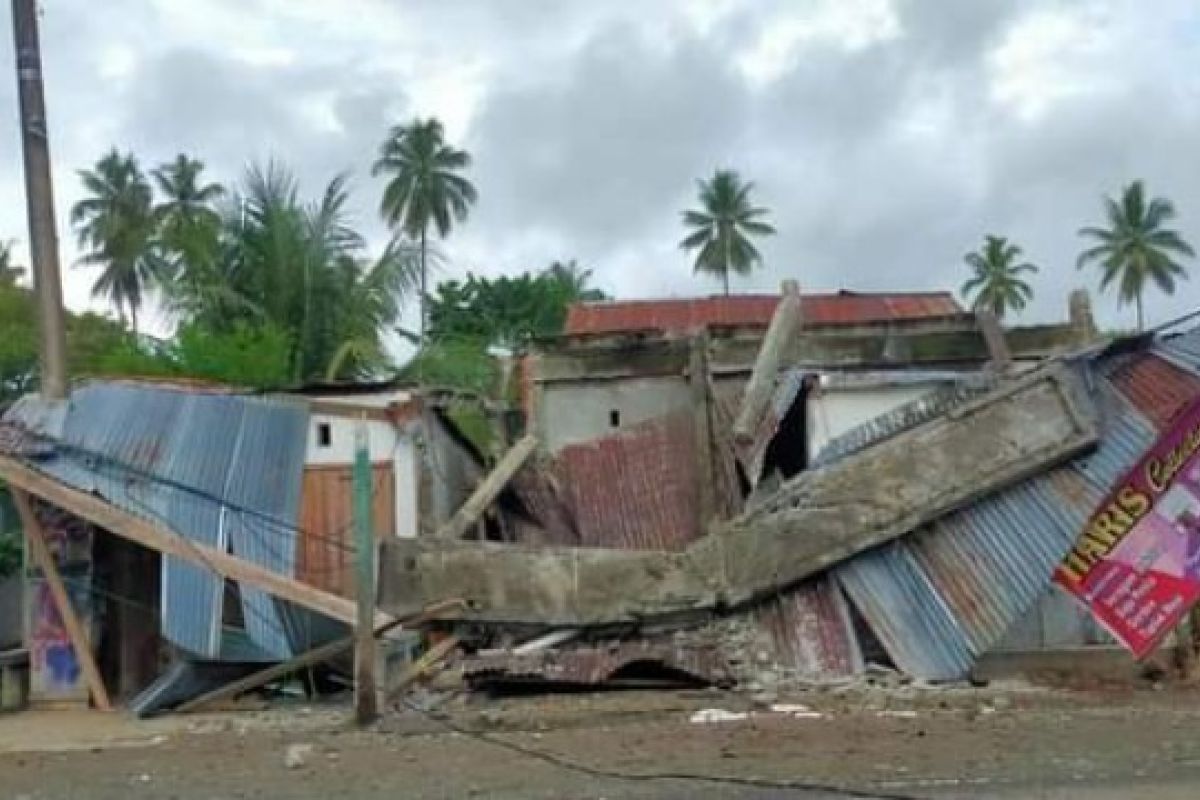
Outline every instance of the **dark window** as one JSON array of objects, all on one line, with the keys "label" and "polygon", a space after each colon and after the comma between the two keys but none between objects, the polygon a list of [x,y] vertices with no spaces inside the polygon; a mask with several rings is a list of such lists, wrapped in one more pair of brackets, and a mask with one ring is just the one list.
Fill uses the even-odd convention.
[{"label": "dark window", "polygon": [[620,426],[620,412],[616,409],[612,409],[609,414],[610,426],[615,428]]},{"label": "dark window", "polygon": [[331,425],[328,423],[319,423],[317,429],[318,446],[323,447],[329,447],[332,443],[332,436]]}]

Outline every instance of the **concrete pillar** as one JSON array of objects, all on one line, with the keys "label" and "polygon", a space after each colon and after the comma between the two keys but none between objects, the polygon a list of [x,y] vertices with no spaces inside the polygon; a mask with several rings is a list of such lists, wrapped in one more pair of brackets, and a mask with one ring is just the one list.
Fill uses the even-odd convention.
[{"label": "concrete pillar", "polygon": [[1098,332],[1093,318],[1090,296],[1087,290],[1081,288],[1072,291],[1069,296],[1068,305],[1068,318],[1075,342],[1080,346],[1084,346],[1098,339]]}]

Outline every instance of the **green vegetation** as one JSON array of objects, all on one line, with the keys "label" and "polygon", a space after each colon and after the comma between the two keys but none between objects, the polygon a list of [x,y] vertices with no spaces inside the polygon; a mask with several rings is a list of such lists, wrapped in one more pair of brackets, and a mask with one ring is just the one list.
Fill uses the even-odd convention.
[{"label": "green vegetation", "polygon": [[742,180],[738,173],[730,170],[717,170],[709,181],[698,181],[700,209],[683,211],[683,221],[689,233],[679,244],[684,251],[697,251],[693,271],[719,276],[723,282],[725,295],[729,295],[729,272],[746,275],[762,261],[761,256],[750,237],[775,234],[774,228],[762,219],[769,213],[767,208],[753,206],[750,196],[755,184]]},{"label": "green vegetation", "polygon": [[1175,259],[1195,256],[1194,250],[1176,230],[1164,226],[1176,217],[1175,207],[1167,198],[1153,197],[1147,201],[1143,181],[1136,181],[1125,188],[1120,198],[1105,197],[1104,202],[1108,227],[1087,227],[1080,229],[1079,235],[1095,244],[1080,254],[1077,263],[1079,269],[1093,262],[1101,269],[1101,290],[1116,284],[1120,304],[1133,302],[1136,306],[1138,331],[1144,330],[1144,293],[1148,283],[1152,283],[1167,295],[1173,295],[1177,281],[1187,279],[1187,270]]},{"label": "green vegetation", "polygon": [[963,284],[961,291],[975,310],[985,309],[990,311],[998,318],[1003,319],[1008,311],[1021,311],[1033,296],[1033,290],[1021,275],[1038,273],[1038,267],[1028,262],[1020,261],[1022,249],[1005,238],[989,235],[979,251],[967,253],[963,260],[972,271],[972,277]]}]

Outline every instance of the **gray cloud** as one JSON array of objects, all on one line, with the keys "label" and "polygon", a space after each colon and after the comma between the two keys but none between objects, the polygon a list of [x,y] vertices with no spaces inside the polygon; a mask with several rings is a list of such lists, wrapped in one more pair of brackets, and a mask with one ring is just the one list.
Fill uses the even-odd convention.
[{"label": "gray cloud", "polygon": [[[61,2],[48,6],[44,29],[60,217],[78,194],[74,173],[112,145],[134,148],[148,164],[185,149],[207,160],[218,177],[231,181],[249,159],[277,156],[295,167],[311,193],[338,171],[354,171],[357,216],[376,241],[384,235],[374,213],[380,187],[366,172],[386,127],[414,114],[446,116],[453,135],[473,152],[481,203],[469,222],[447,242],[448,273],[536,268],[554,258],[575,257],[594,268],[604,287],[623,295],[708,292],[716,285],[691,277],[687,257],[677,250],[680,209],[694,200],[694,181],[718,166],[734,166],[756,181],[760,202],[772,208],[779,235],[763,245],[768,266],[738,288],[767,290],[788,274],[815,288],[903,289],[957,287],[963,276],[960,256],[990,232],[1012,236],[1043,269],[1028,320],[1062,316],[1067,290],[1092,278],[1075,270],[1076,228],[1097,218],[1101,195],[1139,177],[1177,202],[1185,235],[1200,243],[1200,192],[1193,154],[1200,137],[1200,80],[1192,66],[1200,55],[1200,13],[1183,0],[1167,0],[1151,15],[1129,0],[942,3],[935,0],[892,0],[891,24],[857,30],[886,10],[882,0],[716,3],[652,0],[635,5],[586,2],[491,3],[353,0],[337,7],[319,0]],[[12,82],[0,80],[1,141],[14,157],[0,161],[0,238],[24,234]],[[800,31],[762,75],[744,72],[745,60],[763,41],[791,29]],[[1192,288],[1152,303],[1152,318],[1164,319],[1192,305]],[[85,276],[71,274],[67,294],[78,304],[86,295]],[[0,63],[12,63],[8,31],[0,31]],[[1096,304],[1109,321],[1128,322],[1105,300]]]}]

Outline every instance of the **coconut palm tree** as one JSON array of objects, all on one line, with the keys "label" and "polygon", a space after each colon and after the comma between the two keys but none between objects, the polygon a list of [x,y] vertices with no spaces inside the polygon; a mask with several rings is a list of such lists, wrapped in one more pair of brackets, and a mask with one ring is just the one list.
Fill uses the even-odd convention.
[{"label": "coconut palm tree", "polygon": [[1119,199],[1104,197],[1108,227],[1087,227],[1080,229],[1079,235],[1096,244],[1079,254],[1076,264],[1080,268],[1090,263],[1097,263],[1101,270],[1101,289],[1117,283],[1119,304],[1135,302],[1138,331],[1144,328],[1144,294],[1148,280],[1168,295],[1173,295],[1177,281],[1187,279],[1187,270],[1175,259],[1195,256],[1193,247],[1175,230],[1164,226],[1176,216],[1175,206],[1167,199],[1155,196],[1147,200],[1143,182],[1139,180],[1126,187]]},{"label": "coconut palm tree", "polygon": [[93,296],[106,296],[115,307],[123,322],[128,320],[136,336],[138,328],[138,314],[147,293],[165,281],[167,276],[152,247],[156,227],[152,205],[152,191],[134,156],[112,149],[90,170],[82,170],[79,174],[88,195],[72,207],[70,219],[76,229],[79,245],[84,251],[82,263],[102,266],[102,271],[92,288]]},{"label": "coconut palm tree", "polygon": [[220,221],[215,205],[224,194],[224,188],[216,183],[205,183],[202,178],[204,163],[181,153],[174,160],[161,165],[151,172],[151,176],[161,200],[154,209],[157,222],[159,242],[167,257],[172,261],[177,273],[198,269],[200,264],[215,257]]},{"label": "coconut palm tree", "polygon": [[446,238],[455,222],[463,223],[477,198],[476,189],[461,173],[471,165],[471,157],[466,151],[454,148],[445,142],[443,126],[436,118],[414,119],[410,124],[393,127],[380,149],[372,174],[389,176],[381,201],[381,214],[392,229],[418,241],[420,252],[420,336],[423,340],[427,322],[428,236],[431,226],[440,238]]},{"label": "coconut palm tree", "polygon": [[593,271],[580,266],[574,258],[567,262],[553,261],[539,276],[549,280],[562,288],[568,302],[599,302],[607,299],[607,295],[601,290],[592,286]]},{"label": "coconut palm tree", "polygon": [[179,306],[182,316],[216,331],[240,324],[267,324],[287,332],[291,340],[290,371],[294,381],[377,375],[387,360],[382,336],[397,320],[402,302],[416,284],[418,257],[415,246],[393,240],[377,260],[365,257],[366,241],[351,227],[346,209],[349,197],[345,175],[333,179],[316,202],[303,202],[294,174],[278,163],[249,167],[238,191],[231,194],[223,215],[219,257],[197,274],[198,280],[180,285]]},{"label": "coconut palm tree", "polygon": [[962,259],[973,272],[972,277],[963,284],[961,291],[975,310],[988,310],[998,318],[1003,318],[1008,311],[1021,311],[1033,296],[1033,290],[1021,275],[1038,273],[1038,266],[1020,260],[1023,249],[1003,237],[988,235],[979,251],[967,253]]},{"label": "coconut palm tree", "polygon": [[709,181],[698,181],[700,209],[683,211],[683,220],[690,233],[679,243],[684,251],[698,251],[694,263],[694,271],[721,276],[725,294],[729,295],[729,273],[748,274],[761,260],[761,255],[752,242],[751,237],[775,234],[774,228],[762,219],[770,212],[765,208],[752,205],[750,195],[754,187],[753,182],[743,182],[738,173],[731,170],[717,170]]}]

